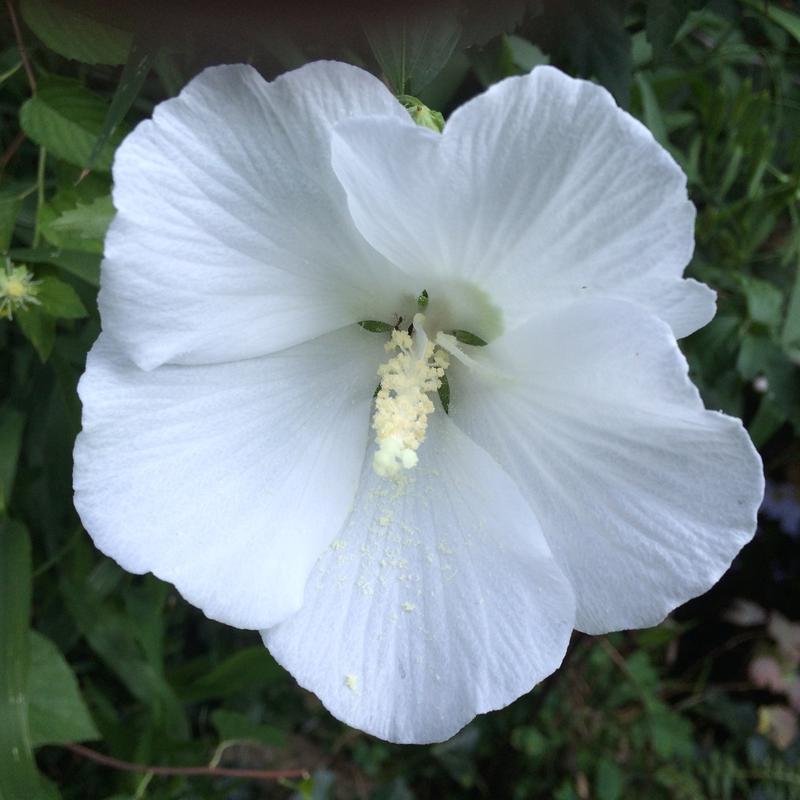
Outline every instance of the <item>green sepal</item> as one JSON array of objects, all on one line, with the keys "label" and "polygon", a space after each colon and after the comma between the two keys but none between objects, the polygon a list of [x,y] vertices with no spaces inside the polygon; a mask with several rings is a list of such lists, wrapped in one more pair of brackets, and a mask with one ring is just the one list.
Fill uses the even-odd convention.
[{"label": "green sepal", "polygon": [[365,320],[358,322],[358,325],[370,332],[379,333],[390,333],[394,329],[392,325],[381,321],[373,320]]},{"label": "green sepal", "polygon": [[441,378],[441,384],[438,390],[438,395],[443,408],[446,414],[449,414],[450,392],[449,382],[445,373]]},{"label": "green sepal", "polygon": [[440,133],[444,130],[445,122],[443,115],[440,112],[430,109],[417,98],[410,95],[399,95],[397,99],[407,110],[415,123]]},{"label": "green sepal", "polygon": [[472,346],[485,346],[489,343],[476,335],[464,330],[453,330],[452,334],[460,343]]}]

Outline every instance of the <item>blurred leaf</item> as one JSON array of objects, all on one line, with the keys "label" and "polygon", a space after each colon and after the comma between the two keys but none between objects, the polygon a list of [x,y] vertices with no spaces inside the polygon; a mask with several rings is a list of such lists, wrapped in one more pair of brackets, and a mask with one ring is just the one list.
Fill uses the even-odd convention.
[{"label": "blurred leaf", "polygon": [[573,11],[565,14],[560,7],[552,12],[564,15],[560,23],[562,27],[561,44],[576,72],[583,77],[594,77],[612,93],[620,106],[627,108],[629,101],[632,76],[632,63],[631,40],[624,23],[625,0],[608,0],[602,3],[597,3],[586,0],[575,0]]},{"label": "blurred leaf", "polygon": [[[82,168],[87,162],[97,139],[103,129],[108,107],[104,100],[87,90],[78,82],[67,78],[52,77],[40,82],[38,93],[24,103],[20,111],[20,125],[31,139],[57,157]],[[117,130],[96,158],[95,168],[106,171],[110,169],[114,151],[127,131]]]},{"label": "blurred leaf", "polygon": [[31,549],[27,532],[21,524],[0,518],[0,644],[0,763],[0,797],[4,800],[48,800],[58,797],[58,792],[39,776],[34,760],[28,721],[29,635],[29,621],[31,598]]},{"label": "blurred leaf", "polygon": [[239,651],[226,659],[210,672],[183,689],[178,689],[183,702],[196,702],[229,697],[239,692],[257,690],[285,679],[286,674],[263,646],[256,646]]},{"label": "blurred leaf", "polygon": [[597,800],[619,800],[623,795],[624,780],[623,775],[619,767],[613,762],[606,758],[601,758],[597,765],[596,778],[595,780]]},{"label": "blurred leaf", "polygon": [[40,302],[42,312],[57,318],[75,319],[85,317],[87,312],[83,304],[72,286],[52,276],[44,276],[40,281],[37,291],[37,298]]},{"label": "blurred leaf", "polygon": [[23,333],[33,346],[42,362],[46,362],[50,356],[55,342],[55,319],[41,312],[38,307],[33,306],[17,311],[14,317]]},{"label": "blurred leaf", "polygon": [[24,415],[9,405],[7,405],[0,410],[0,518],[6,511],[7,504],[11,495],[18,462],[25,420]]},{"label": "blurred leaf", "polygon": [[99,734],[83,701],[74,674],[58,649],[51,641],[36,631],[30,630],[29,711],[30,734],[33,746],[80,741],[99,738]]},{"label": "blurred leaf", "polygon": [[637,72],[636,77],[636,86],[639,92],[643,121],[654,137],[662,146],[668,147],[669,142],[665,123],[658,100],[652,86],[649,74],[645,72]]},{"label": "blurred leaf", "polygon": [[[188,734],[185,713],[174,692],[162,672],[163,665],[150,662],[133,634],[126,616],[109,604],[102,602],[102,598],[91,584],[92,576],[84,577],[78,584],[75,580],[76,576],[63,573],[62,578],[62,594],[68,609],[78,628],[91,647],[125,686],[131,694],[142,702],[150,710],[158,724],[172,739],[183,740]],[[148,613],[161,614],[162,608],[150,608]],[[116,567],[113,572],[121,574]]]},{"label": "blurred leaf", "polygon": [[50,48],[62,56],[89,64],[124,64],[131,42],[131,34],[111,25],[99,21],[68,6],[61,0],[21,0],[20,7],[24,20],[34,33]]},{"label": "blurred leaf", "polygon": [[781,311],[783,302],[783,295],[775,285],[769,282],[748,276],[741,276],[739,282],[744,292],[750,319],[765,326],[771,330],[776,329],[780,324],[782,317]]},{"label": "blurred leaf", "polygon": [[101,259],[99,255],[50,247],[40,247],[38,248],[21,248],[12,250],[9,254],[11,258],[18,262],[37,264],[51,264],[64,270],[95,287],[99,286],[100,265]]},{"label": "blurred leaf", "polygon": [[7,250],[10,244],[22,200],[23,188],[16,184],[0,187],[0,252]]},{"label": "blurred leaf", "polygon": [[796,361],[800,361],[800,264],[799,262],[786,314],[784,325],[782,332],[782,342],[784,347],[792,358]]},{"label": "blurred leaf", "polygon": [[460,39],[461,28],[455,3],[445,0],[445,2],[413,5],[398,13],[388,14],[383,11],[366,23],[366,34],[371,48],[394,94],[418,94],[444,68]]},{"label": "blurred leaf", "polygon": [[275,727],[254,721],[244,714],[223,709],[217,709],[211,713],[211,720],[218,733],[221,741],[246,740],[281,747],[286,744],[286,735]]},{"label": "blurred leaf", "polygon": [[744,0],[747,4],[761,12],[766,14],[771,20],[782,27],[795,39],[800,43],[800,15],[794,13],[784,8],[782,8],[774,2],[763,2],[763,0]]},{"label": "blurred leaf", "polygon": [[137,37],[133,42],[129,54],[101,128],[84,167],[87,172],[92,169],[133,104],[138,95],[154,61],[156,49],[145,45]]},{"label": "blurred leaf", "polygon": [[675,38],[678,31],[685,20],[692,6],[692,0],[648,0],[645,19],[647,37],[653,47],[654,54],[657,59],[662,59],[667,53]]}]

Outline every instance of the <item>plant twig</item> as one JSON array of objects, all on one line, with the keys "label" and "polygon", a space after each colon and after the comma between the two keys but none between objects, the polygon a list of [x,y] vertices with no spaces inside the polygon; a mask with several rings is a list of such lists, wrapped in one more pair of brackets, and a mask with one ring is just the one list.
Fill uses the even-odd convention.
[{"label": "plant twig", "polygon": [[13,0],[6,0],[6,4],[8,9],[16,42],[32,93],[36,95],[37,89],[37,82],[26,49],[14,7]]},{"label": "plant twig", "polygon": [[306,778],[309,774],[306,769],[264,770],[242,769],[202,766],[179,766],[175,767],[159,766],[129,762],[105,755],[79,744],[73,743],[66,743],[61,746],[82,757],[111,768],[127,772],[145,773],[157,776],[194,776],[242,778],[260,780],[274,780],[284,778]]},{"label": "plant twig", "polygon": [[20,130],[16,135],[0,158],[0,172],[2,172],[14,156],[26,138],[24,131]]}]

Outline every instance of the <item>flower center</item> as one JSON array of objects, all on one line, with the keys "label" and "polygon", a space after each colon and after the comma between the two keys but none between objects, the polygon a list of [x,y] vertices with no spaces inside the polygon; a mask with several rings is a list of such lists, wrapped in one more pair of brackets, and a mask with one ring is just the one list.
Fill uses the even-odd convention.
[{"label": "flower center", "polygon": [[39,305],[40,303],[36,296],[38,289],[39,282],[34,280],[30,272],[23,266],[14,267],[7,258],[5,268],[0,271],[0,318],[12,319],[15,311],[27,309],[28,305]]},{"label": "flower center", "polygon": [[449,362],[447,353],[429,340],[424,328],[425,316],[418,312],[413,319],[412,333],[393,329],[390,340],[385,346],[386,351],[395,354],[378,368],[380,386],[375,398],[375,411],[372,424],[375,434],[377,448],[373,460],[373,467],[378,476],[395,477],[404,469],[412,469],[418,462],[417,450],[425,438],[428,417],[435,409],[430,396],[440,388]]}]

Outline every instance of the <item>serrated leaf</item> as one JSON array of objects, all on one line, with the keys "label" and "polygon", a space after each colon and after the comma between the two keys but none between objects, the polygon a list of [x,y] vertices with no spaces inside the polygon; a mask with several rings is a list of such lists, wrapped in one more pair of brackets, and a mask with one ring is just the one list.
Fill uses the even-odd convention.
[{"label": "serrated leaf", "polygon": [[77,681],[70,667],[54,643],[36,631],[30,630],[30,665],[28,686],[29,698],[29,720],[31,740],[34,747],[46,744],[55,744],[99,738],[99,734],[81,696]]},{"label": "serrated leaf", "polygon": [[36,296],[40,303],[40,308],[43,313],[56,318],[76,319],[85,317],[88,312],[72,286],[52,276],[44,276],[39,283]]},{"label": "serrated leaf", "polygon": [[[76,81],[53,77],[41,82],[38,93],[24,103],[20,111],[20,124],[27,135],[37,144],[45,148],[55,156],[79,167],[84,167],[102,130],[108,109],[107,104]],[[95,169],[106,171],[110,169],[114,151],[125,134],[126,130],[117,130],[96,158]]]},{"label": "serrated leaf", "polygon": [[153,64],[156,53],[154,48],[144,45],[136,38],[133,43],[101,128],[87,161],[84,166],[86,171],[91,170],[134,102]]},{"label": "serrated leaf", "polygon": [[23,333],[33,346],[42,362],[46,362],[51,354],[55,341],[55,319],[42,313],[36,306],[16,311],[14,319],[18,324]]},{"label": "serrated leaf", "polygon": [[21,0],[20,8],[24,21],[44,44],[62,56],[89,64],[107,64],[114,65],[124,63],[131,45],[132,34],[96,19],[56,0]]},{"label": "serrated leaf", "polygon": [[460,39],[461,28],[456,5],[452,1],[442,3],[412,6],[395,14],[380,14],[366,24],[365,29],[370,46],[388,82],[395,94],[418,94],[446,65]]},{"label": "serrated leaf", "polygon": [[7,504],[12,492],[19,456],[25,420],[24,415],[9,405],[0,410],[0,515],[5,513]]},{"label": "serrated leaf", "polygon": [[73,208],[65,211],[43,224],[41,233],[52,242],[51,236],[59,239],[52,243],[64,245],[69,241],[79,249],[86,249],[92,252],[102,253],[104,237],[115,212],[110,196],[104,196],[86,204],[79,203]]}]

